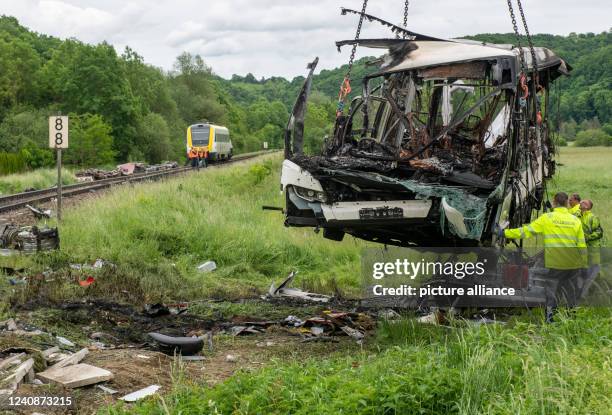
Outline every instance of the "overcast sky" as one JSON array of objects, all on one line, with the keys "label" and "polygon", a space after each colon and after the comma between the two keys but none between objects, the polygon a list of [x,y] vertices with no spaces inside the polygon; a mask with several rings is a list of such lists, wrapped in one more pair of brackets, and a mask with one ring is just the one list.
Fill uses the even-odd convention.
[{"label": "overcast sky", "polygon": [[[143,56],[147,62],[171,70],[175,57],[183,51],[200,54],[216,73],[228,78],[235,73],[243,75],[250,72],[259,77],[282,76],[290,78],[305,73],[305,65],[316,56],[320,57],[319,69],[335,67],[347,62],[350,51],[347,47],[337,54],[333,41],[354,38],[357,15],[340,16],[340,6],[360,9],[362,0],[106,0],[0,0],[0,14],[16,16],[22,24],[35,31],[64,38],[73,37],[89,43],[110,42],[120,53],[127,44]],[[512,28],[505,0],[411,0],[408,25],[412,31],[444,37],[490,32],[510,32]],[[611,28],[612,0],[523,0],[531,33],[567,34],[571,32],[602,32]],[[367,12],[398,24],[402,22],[403,0],[369,0]],[[389,32],[375,23],[364,22],[362,37],[386,36]]]}]

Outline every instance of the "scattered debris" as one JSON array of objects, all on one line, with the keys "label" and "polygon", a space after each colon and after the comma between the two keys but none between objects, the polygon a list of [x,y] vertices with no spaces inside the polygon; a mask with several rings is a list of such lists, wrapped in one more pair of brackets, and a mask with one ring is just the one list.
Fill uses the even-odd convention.
[{"label": "scattered debris", "polygon": [[273,282],[270,288],[268,294],[265,298],[282,297],[290,297],[313,302],[329,302],[332,297],[327,295],[306,292],[302,290],[288,287],[291,283],[297,274],[297,271],[292,271],[285,280],[283,280],[277,289]]},{"label": "scattered debris", "polygon": [[53,365],[50,369],[57,369],[76,364],[83,360],[88,353],[89,352],[87,348],[84,348],[79,351],[71,355],[70,355]]},{"label": "scattered debris", "polygon": [[154,394],[162,387],[158,385],[152,385],[145,388],[136,391],[126,395],[120,398],[122,400],[126,402],[134,402]]},{"label": "scattered debris", "polygon": [[59,234],[57,228],[50,228],[46,226],[42,227],[34,226],[20,226],[9,224],[7,225],[0,225],[0,246],[4,251],[3,255],[13,255],[17,252],[32,253],[57,249],[59,248]]},{"label": "scattered debris", "polygon": [[340,329],[349,336],[356,340],[356,341],[360,342],[364,339],[365,335],[360,331],[347,326],[342,326]]},{"label": "scattered debris", "polygon": [[319,336],[323,334],[324,330],[324,328],[320,326],[314,326],[310,328],[311,333],[316,336]]},{"label": "scattered debris", "polygon": [[285,322],[287,326],[288,325],[295,327],[298,327],[304,325],[304,321],[295,316],[291,315],[289,315],[284,320],[284,324]]},{"label": "scattered debris", "polygon": [[185,355],[191,355],[196,354],[202,350],[204,343],[204,336],[196,337],[174,337],[165,335],[158,333],[147,333],[151,338],[157,342],[160,350],[167,354],[173,355],[175,353]]},{"label": "scattered debris", "polygon": [[59,348],[58,346],[54,346],[41,352],[42,357],[47,360],[48,360],[51,355],[58,353],[60,349]]},{"label": "scattered debris", "polygon": [[97,388],[103,391],[108,394],[112,395],[118,393],[118,391],[111,388],[107,387],[103,385],[96,385]]},{"label": "scattered debris", "polygon": [[78,282],[81,287],[87,287],[94,283],[95,281],[95,280],[92,276],[88,276],[85,280],[79,280]]},{"label": "scattered debris", "polygon": [[106,170],[91,168],[76,172],[77,181],[82,182],[88,182],[90,181],[107,179],[122,176],[127,176],[140,173],[146,173],[173,169],[178,167],[178,162],[166,162],[155,165],[147,165],[146,163],[138,162],[131,162],[119,165],[113,170]]},{"label": "scattered debris", "polygon": [[210,272],[214,271],[217,267],[215,261],[210,260],[201,264],[197,267],[198,271],[203,273]]},{"label": "scattered debris", "polygon": [[235,326],[231,327],[230,331],[233,336],[243,335],[254,334],[259,334],[264,332],[265,330],[260,327],[256,327],[256,326],[251,325],[249,326]]},{"label": "scattered debris", "polygon": [[9,318],[9,319],[2,322],[0,322],[0,328],[2,328],[9,331],[13,331],[17,329],[17,326],[13,318]]},{"label": "scattered debris", "polygon": [[58,384],[66,388],[76,388],[106,381],[113,379],[113,375],[110,371],[94,366],[88,364],[78,363],[78,364],[61,367],[53,367],[37,374],[41,380]]},{"label": "scattered debris", "polygon": [[34,363],[34,359],[30,358],[24,362],[9,376],[2,381],[3,385],[9,383],[7,388],[0,390],[0,395],[7,394],[12,394],[19,386],[25,377],[30,382],[34,380],[34,373],[33,369]]},{"label": "scattered debris", "polygon": [[192,355],[188,356],[180,356],[180,359],[184,361],[201,361],[206,360],[206,357],[198,355]]},{"label": "scattered debris", "polygon": [[426,315],[417,318],[417,322],[427,324],[432,324],[437,325],[442,324],[445,320],[445,318],[443,314],[440,310],[436,309],[435,308],[432,312]]},{"label": "scattered debris", "polygon": [[72,347],[76,346],[75,345],[73,342],[64,337],[60,336],[56,336],[56,338],[59,342],[61,344],[65,346]]},{"label": "scattered debris", "polygon": [[98,258],[92,265],[88,264],[69,264],[72,269],[84,271],[86,270],[90,271],[99,270],[105,267],[116,268],[116,264],[106,260]]},{"label": "scattered debris", "polygon": [[29,209],[33,214],[36,219],[51,218],[51,211],[50,209],[42,210],[38,208],[32,206],[26,203],[25,207]]},{"label": "scattered debris", "polygon": [[4,359],[4,360],[0,361],[0,370],[2,370],[10,365],[19,364],[21,363],[21,359],[27,355],[24,353],[19,353],[14,355]]},{"label": "scattered debris", "polygon": [[162,316],[170,314],[170,310],[164,304],[160,303],[157,303],[153,304],[147,304],[144,306],[145,314],[146,314],[150,317],[155,317]]},{"label": "scattered debris", "polygon": [[401,315],[392,309],[385,309],[387,310],[382,310],[378,312],[378,317],[385,320],[393,320],[401,318]]}]

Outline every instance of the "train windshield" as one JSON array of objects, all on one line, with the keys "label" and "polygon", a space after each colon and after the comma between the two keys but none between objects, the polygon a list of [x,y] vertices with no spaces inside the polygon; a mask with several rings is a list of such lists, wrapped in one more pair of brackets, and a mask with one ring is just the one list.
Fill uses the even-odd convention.
[{"label": "train windshield", "polygon": [[209,140],[210,126],[193,126],[192,129],[192,146],[205,146],[209,144]]}]

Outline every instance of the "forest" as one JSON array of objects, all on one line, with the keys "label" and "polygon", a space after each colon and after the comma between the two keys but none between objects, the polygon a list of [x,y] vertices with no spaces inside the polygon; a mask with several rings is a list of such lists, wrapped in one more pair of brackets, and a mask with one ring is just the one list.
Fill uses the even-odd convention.
[{"label": "forest", "polygon": [[[155,163],[164,160],[185,160],[184,134],[188,124],[205,120],[228,126],[237,153],[260,150],[265,140],[271,148],[282,148],[282,133],[292,106],[304,78],[300,75],[290,80],[280,77],[257,79],[251,74],[225,79],[217,75],[201,56],[184,53],[177,57],[173,68],[168,71],[150,65],[134,50],[128,47],[119,54],[109,43],[90,45],[73,38],[64,40],[27,30],[14,17],[2,16],[0,20],[0,174],[54,165],[54,155],[47,147],[47,116],[58,114],[71,115],[70,147],[65,154],[66,163],[79,167],[111,165],[123,161],[144,161]],[[612,31],[597,34],[591,33],[562,36],[540,34],[533,37],[536,45],[549,47],[569,62],[574,69],[571,76],[563,80],[553,94],[558,100],[557,127],[561,132],[560,144],[575,141],[575,145],[612,145],[612,68],[608,66],[612,52]],[[317,150],[333,122],[338,87],[347,69],[345,65],[332,70],[323,70],[315,76],[306,122],[306,149]],[[355,63],[352,74],[355,96],[362,77],[375,69],[366,64],[372,58],[363,58]],[[468,38],[499,43],[515,43],[513,34],[481,34]]]}]

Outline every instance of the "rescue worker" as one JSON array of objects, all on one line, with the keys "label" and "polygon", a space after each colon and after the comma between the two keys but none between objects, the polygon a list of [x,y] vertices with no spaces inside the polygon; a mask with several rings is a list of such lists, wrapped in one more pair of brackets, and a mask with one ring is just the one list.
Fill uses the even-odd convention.
[{"label": "rescue worker", "polygon": [[552,322],[552,316],[558,302],[558,298],[564,295],[570,308],[577,304],[578,280],[582,275],[583,271],[587,264],[586,257],[586,244],[582,224],[579,219],[568,211],[568,197],[566,193],[560,192],[553,197],[553,212],[545,213],[529,224],[513,229],[499,230],[499,238],[504,237],[508,239],[520,239],[529,238],[541,233],[544,240],[544,252],[545,266],[548,270],[548,274],[551,280],[556,281],[556,289],[547,289],[546,314],[546,322]]},{"label": "rescue worker", "polygon": [[590,199],[585,199],[580,202],[581,215],[580,218],[582,224],[588,251],[588,270],[585,277],[585,280],[581,288],[581,295],[586,295],[592,283],[600,272],[600,253],[601,241],[603,237],[603,231],[599,219],[592,213],[593,203]]},{"label": "rescue worker", "polygon": [[570,196],[569,201],[569,212],[574,215],[578,217],[580,216],[581,212],[580,206],[581,198],[579,194],[575,193],[574,193]]},{"label": "rescue worker", "polygon": [[199,161],[198,160],[198,153],[196,149],[192,147],[189,152],[188,155],[190,162],[192,168],[197,168],[198,166]]},{"label": "rescue worker", "polygon": [[202,167],[206,168],[207,166],[207,156],[205,151],[201,149],[198,155],[199,159],[199,166]]}]

